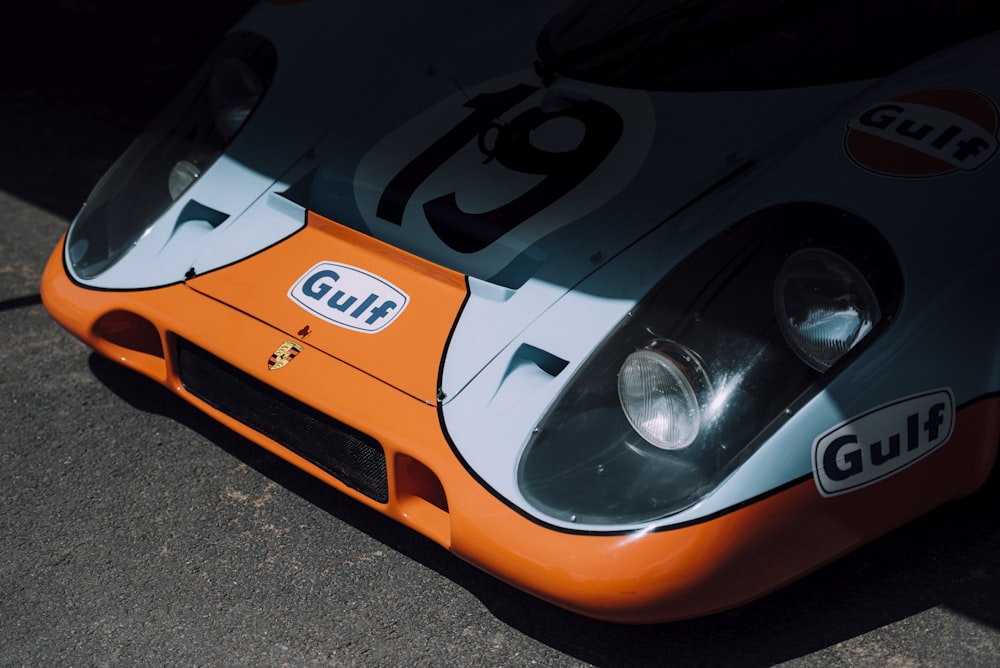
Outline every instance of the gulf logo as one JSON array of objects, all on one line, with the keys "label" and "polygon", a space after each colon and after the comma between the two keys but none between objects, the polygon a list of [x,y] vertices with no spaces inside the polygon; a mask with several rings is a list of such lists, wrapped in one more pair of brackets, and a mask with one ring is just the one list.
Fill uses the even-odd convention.
[{"label": "gulf logo", "polygon": [[342,327],[366,333],[375,333],[385,328],[401,314],[409,302],[408,295],[381,277],[353,266],[332,262],[320,262],[300,277],[288,292],[288,297],[301,307],[327,321]]},{"label": "gulf logo", "polygon": [[844,144],[847,153],[854,162],[865,169],[888,176],[916,178],[939,176],[956,172],[972,171],[986,164],[997,151],[998,115],[996,106],[991,99],[976,91],[954,88],[935,88],[911,92],[868,107],[849,122]]}]

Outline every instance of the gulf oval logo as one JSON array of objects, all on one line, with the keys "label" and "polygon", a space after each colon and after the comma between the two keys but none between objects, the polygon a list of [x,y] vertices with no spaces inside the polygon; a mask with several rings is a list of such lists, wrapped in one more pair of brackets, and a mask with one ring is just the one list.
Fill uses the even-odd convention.
[{"label": "gulf oval logo", "polygon": [[366,333],[375,333],[388,327],[404,310],[409,302],[408,295],[385,279],[353,266],[327,261],[318,263],[301,276],[288,292],[288,297],[302,308],[333,324],[349,329]]},{"label": "gulf oval logo", "polygon": [[868,170],[882,175],[907,178],[935,177],[953,173],[973,171],[985,165],[997,152],[998,114],[996,106],[990,98],[974,90],[955,88],[934,88],[910,92],[870,106],[849,121],[844,143],[846,152],[855,163]]}]

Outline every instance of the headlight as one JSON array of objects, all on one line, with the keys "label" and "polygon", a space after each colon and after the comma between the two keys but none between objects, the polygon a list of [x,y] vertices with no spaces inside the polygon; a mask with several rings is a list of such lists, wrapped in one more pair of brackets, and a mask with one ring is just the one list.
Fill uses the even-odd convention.
[{"label": "headlight", "polygon": [[538,424],[522,450],[516,477],[525,501],[544,514],[561,521],[594,526],[635,525],[686,509],[713,490],[787,419],[786,410],[818,390],[836,372],[836,361],[859,352],[878,334],[898,306],[902,290],[901,272],[887,242],[865,221],[826,205],[798,203],[774,207],[747,218],[697,250],[664,278],[578,370]]},{"label": "headlight", "polygon": [[825,371],[862,340],[881,319],[881,311],[876,296],[860,271],[849,262],[835,253],[821,248],[811,248],[794,253],[783,265],[775,285],[775,305],[779,326],[789,344],[806,363],[820,371]]},{"label": "headlight", "polygon": [[249,65],[238,58],[229,57],[219,63],[212,73],[209,90],[212,113],[216,128],[226,141],[230,140],[240,129],[256,107],[263,95],[265,86],[260,74]]},{"label": "headlight", "polygon": [[630,424],[637,433],[654,446],[668,450],[684,449],[694,441],[700,430],[702,418],[699,397],[709,393],[708,380],[696,355],[692,352],[671,342],[653,341],[645,347],[632,353],[625,360],[618,375],[618,393],[622,408]]},{"label": "headlight", "polygon": [[192,183],[200,177],[202,170],[198,165],[188,160],[185,159],[177,161],[170,170],[167,182],[167,187],[171,200],[176,200],[183,194]]},{"label": "headlight", "polygon": [[70,229],[67,244],[67,260],[75,276],[84,280],[94,278],[112,266],[131,249],[165,211],[222,153],[260,101],[274,74],[276,56],[273,46],[261,36],[234,32],[226,37],[213,55],[188,86],[164,111],[146,132],[130,146],[95,187]]}]

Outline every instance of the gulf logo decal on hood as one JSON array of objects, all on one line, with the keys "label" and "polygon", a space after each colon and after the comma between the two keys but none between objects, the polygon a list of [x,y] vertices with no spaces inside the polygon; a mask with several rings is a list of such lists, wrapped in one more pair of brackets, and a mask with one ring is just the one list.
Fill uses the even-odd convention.
[{"label": "gulf logo decal on hood", "polygon": [[956,172],[967,172],[980,168],[990,160],[997,151],[998,114],[996,106],[991,99],[975,91],[955,88],[936,88],[911,92],[868,107],[849,121],[845,139],[845,150],[853,161],[867,170],[887,176],[916,178],[939,176]]},{"label": "gulf logo decal on hood", "polygon": [[[438,401],[440,366],[452,330],[465,302],[467,291],[465,277],[311,212],[306,213],[306,227],[274,247],[227,267],[187,280],[186,286],[273,326],[285,335],[287,345],[273,352],[272,372],[281,360],[289,367],[295,344],[305,343],[432,406]],[[310,366],[296,360],[292,373],[309,373]]]},{"label": "gulf logo decal on hood", "polygon": [[326,321],[345,328],[367,333],[374,333],[380,331],[390,324],[406,308],[409,298],[402,290],[378,276],[353,266],[326,261],[319,263],[304,274],[288,292],[288,297],[305,309]]}]

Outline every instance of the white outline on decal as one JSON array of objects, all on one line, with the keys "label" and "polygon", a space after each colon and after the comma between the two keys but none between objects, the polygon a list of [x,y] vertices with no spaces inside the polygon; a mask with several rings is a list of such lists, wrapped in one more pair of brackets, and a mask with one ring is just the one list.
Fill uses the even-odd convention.
[{"label": "white outline on decal", "polygon": [[[902,471],[936,450],[949,440],[953,432],[956,414],[953,394],[951,388],[941,388],[898,399],[873,408],[840,423],[816,438],[812,444],[811,457],[814,480],[821,495],[831,497],[864,488]],[[883,452],[883,439],[887,439],[889,452]],[[876,456],[884,458],[882,462],[873,462]],[[831,477],[830,473],[835,470],[840,477]]]},{"label": "white outline on decal", "polygon": [[[349,330],[370,334],[379,332],[389,326],[403,311],[409,303],[409,296],[390,282],[372,273],[351,265],[329,261],[318,263],[302,275],[288,291],[287,296],[300,307],[328,322]],[[326,305],[320,305],[325,299]]]}]

